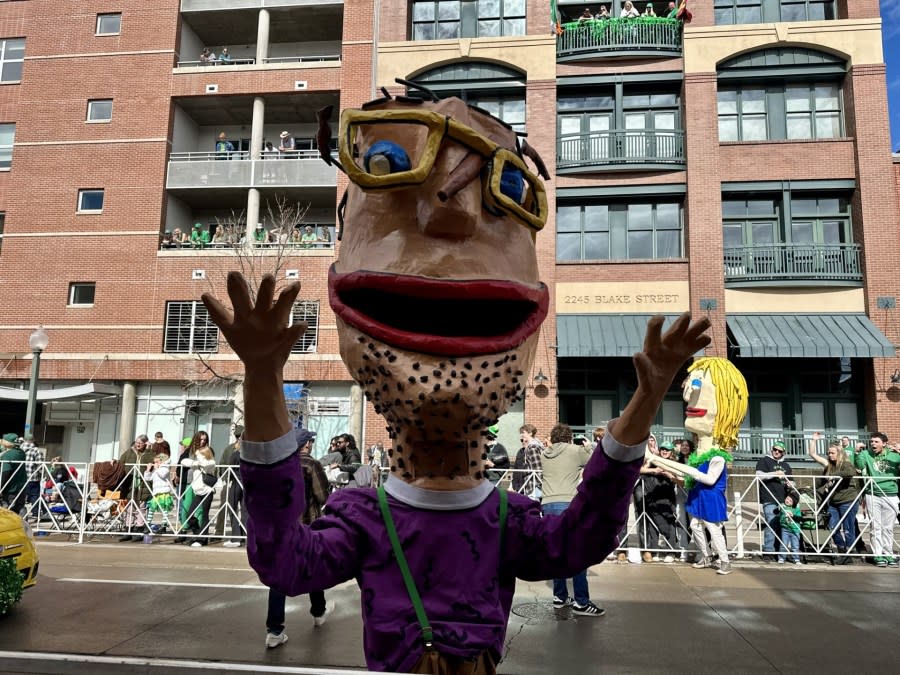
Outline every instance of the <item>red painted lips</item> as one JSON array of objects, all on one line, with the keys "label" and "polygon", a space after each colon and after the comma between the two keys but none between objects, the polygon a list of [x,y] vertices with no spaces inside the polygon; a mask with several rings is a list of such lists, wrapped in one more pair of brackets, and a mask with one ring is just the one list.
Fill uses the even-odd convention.
[{"label": "red painted lips", "polygon": [[332,309],[343,320],[371,337],[404,350],[450,357],[496,353],[515,348],[537,331],[547,314],[549,302],[548,288],[543,284],[533,287],[514,282],[497,280],[450,280],[362,271],[340,274],[332,266],[329,271],[329,299]]},{"label": "red painted lips", "polygon": [[686,407],[686,417],[702,417],[707,414],[707,410],[693,407]]}]

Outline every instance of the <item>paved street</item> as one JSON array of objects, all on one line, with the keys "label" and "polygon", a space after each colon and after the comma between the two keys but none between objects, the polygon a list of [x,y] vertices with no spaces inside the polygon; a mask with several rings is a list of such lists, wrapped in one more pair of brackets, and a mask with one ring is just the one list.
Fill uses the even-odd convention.
[{"label": "paved street", "polygon": [[[506,655],[499,672],[523,674],[610,672],[617,673],[711,672],[722,673],[833,673],[893,671],[900,660],[900,643],[888,637],[900,623],[900,574],[863,564],[839,569],[816,564],[800,568],[737,562],[733,575],[722,577],[682,565],[606,563],[593,569],[589,577],[593,599],[609,611],[604,618],[582,618],[553,614],[549,583],[519,584],[514,610],[510,623]],[[320,672],[321,668],[364,669],[358,589],[352,581],[327,593],[338,605],[325,626],[314,630],[305,598],[289,601],[287,619],[288,644],[269,652],[264,647],[266,593],[247,564],[243,549],[191,549],[170,544],[76,544],[40,541],[41,579],[9,616],[0,621],[0,673],[231,672]],[[9,656],[13,652],[85,655],[91,662],[67,662]],[[165,664],[147,663],[148,658],[169,659]]]}]

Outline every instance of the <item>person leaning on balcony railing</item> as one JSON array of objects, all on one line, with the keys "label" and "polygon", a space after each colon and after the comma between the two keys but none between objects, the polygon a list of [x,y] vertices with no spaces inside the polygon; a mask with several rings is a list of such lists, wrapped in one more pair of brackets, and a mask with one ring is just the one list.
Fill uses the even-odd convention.
[{"label": "person leaning on balcony railing", "polygon": [[649,17],[655,17],[657,16],[654,9],[652,3],[647,3],[644,10],[642,16]]},{"label": "person leaning on balcony railing", "polygon": [[594,18],[591,12],[590,8],[584,8],[582,15],[580,15],[578,19],[579,23],[581,23],[592,20]]},{"label": "person leaning on balcony railing", "polygon": [[330,232],[329,227],[323,226],[319,228],[318,235],[318,240],[322,245],[323,248],[328,248],[332,241]]},{"label": "person leaning on balcony railing", "polygon": [[173,240],[173,236],[171,231],[166,230],[163,235],[161,241],[161,248],[166,249],[174,248],[177,246]]},{"label": "person leaning on balcony railing", "polygon": [[193,248],[204,248],[210,244],[210,233],[208,228],[203,228],[201,223],[198,222],[194,224],[190,237],[190,243]]},{"label": "person leaning on balcony railing", "polygon": [[172,241],[175,247],[180,247],[184,245],[188,245],[190,242],[189,237],[181,229],[176,227],[172,233]]},{"label": "person leaning on balcony railing", "polygon": [[608,10],[605,5],[601,5],[599,12],[593,17],[597,20],[606,20],[610,19],[610,15]]},{"label": "person leaning on balcony railing", "polygon": [[858,474],[852,462],[847,456],[841,446],[836,443],[829,444],[826,459],[817,453],[817,443],[823,439],[821,432],[815,432],[807,445],[807,454],[817,463],[824,467],[823,479],[819,479],[816,484],[817,495],[823,504],[827,506],[829,517],[829,530],[833,532],[833,537],[840,557],[828,559],[832,564],[843,565],[853,563],[847,555],[857,536],[856,516],[858,509],[859,486],[856,478]]},{"label": "person leaning on balcony railing", "polygon": [[620,14],[620,18],[636,18],[640,16],[640,12],[635,8],[633,4],[630,0],[626,0]]},{"label": "person leaning on balcony railing", "polygon": [[666,18],[673,19],[677,18],[678,10],[675,1],[670,1],[667,8],[666,13]]},{"label": "person leaning on balcony railing", "polygon": [[232,58],[228,51],[228,47],[223,47],[219,58],[220,62],[224,65],[230,65],[232,62]]},{"label": "person leaning on balcony railing", "polygon": [[280,144],[277,150],[286,158],[293,158],[297,156],[296,147],[296,142],[292,134],[289,131],[285,130],[280,133]]}]

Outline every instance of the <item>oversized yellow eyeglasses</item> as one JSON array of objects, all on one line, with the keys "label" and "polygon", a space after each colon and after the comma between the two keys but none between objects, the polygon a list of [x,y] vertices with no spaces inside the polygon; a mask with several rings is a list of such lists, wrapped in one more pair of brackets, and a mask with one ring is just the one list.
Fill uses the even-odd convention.
[{"label": "oversized yellow eyeglasses", "polygon": [[[530,170],[519,156],[465,125],[444,114],[426,110],[390,110],[366,111],[347,109],[341,114],[339,153],[342,168],[353,182],[364,190],[394,190],[422,184],[430,174],[445,138],[455,141],[484,158],[486,165],[482,175],[483,199],[488,210],[510,216],[535,231],[542,229],[546,222],[548,210],[546,194],[542,181]],[[405,153],[404,161],[397,166],[382,158],[372,165],[369,161],[365,151],[381,139],[387,139]],[[509,190],[511,176],[524,182],[520,190]],[[368,145],[364,148],[358,146],[360,138]]]}]

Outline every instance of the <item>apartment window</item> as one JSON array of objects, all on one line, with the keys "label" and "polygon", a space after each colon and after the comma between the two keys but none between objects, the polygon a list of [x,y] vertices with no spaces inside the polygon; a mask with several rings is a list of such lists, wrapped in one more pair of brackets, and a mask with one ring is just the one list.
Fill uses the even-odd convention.
[{"label": "apartment window", "polygon": [[95,282],[73,282],[69,284],[68,303],[69,306],[93,306],[95,295]]},{"label": "apartment window", "polygon": [[104,189],[82,189],[78,191],[78,204],[77,211],[80,213],[101,213],[104,205]]},{"label": "apartment window", "polygon": [[166,305],[166,311],[163,353],[212,353],[218,351],[218,328],[210,319],[205,306],[199,301],[169,301]]},{"label": "apartment window", "polygon": [[823,195],[816,193],[786,191],[771,195],[730,196],[722,200],[724,236],[725,249],[749,246],[765,246],[777,244],[816,245],[835,245],[852,243],[852,227],[849,196]]},{"label": "apartment window", "polygon": [[0,170],[8,170],[11,168],[15,131],[15,124],[0,124]]},{"label": "apartment window", "polygon": [[557,261],[647,259],[683,258],[681,205],[676,202],[647,202],[643,203],[611,203],[584,205],[560,206],[557,210],[556,228],[557,232]]},{"label": "apartment window", "polygon": [[832,20],[836,18],[835,4],[834,0],[714,0],[715,24],[720,25],[749,24],[767,22],[790,22],[824,20]]},{"label": "apartment window", "polygon": [[814,139],[837,138],[843,135],[840,86],[836,83],[820,82],[816,83],[792,83],[774,86],[756,85],[720,88],[718,92],[718,116],[720,141],[753,141],[775,139]]},{"label": "apartment window", "polygon": [[411,13],[412,39],[417,40],[453,39],[463,37],[490,37],[516,35],[524,35],[526,31],[525,19],[526,11],[526,0],[414,0]]},{"label": "apartment window", "polygon": [[111,121],[112,115],[112,107],[113,103],[112,99],[94,99],[88,101],[87,112],[87,122],[107,122]]},{"label": "apartment window", "polygon": [[291,349],[291,353],[295,354],[310,353],[315,352],[317,347],[319,310],[319,301],[299,301],[294,304],[289,321],[289,326],[302,321],[308,323],[308,328]]},{"label": "apartment window", "polygon": [[0,82],[17,82],[21,81],[22,71],[24,59],[25,45],[25,38],[9,38],[7,39],[0,39]]},{"label": "apartment window", "polygon": [[102,14],[97,14],[96,35],[116,35],[120,33],[121,23],[121,13],[104,13]]},{"label": "apartment window", "polygon": [[525,100],[518,97],[487,97],[483,98],[475,94],[468,96],[468,103],[484,110],[502,120],[516,131],[525,132]]}]

